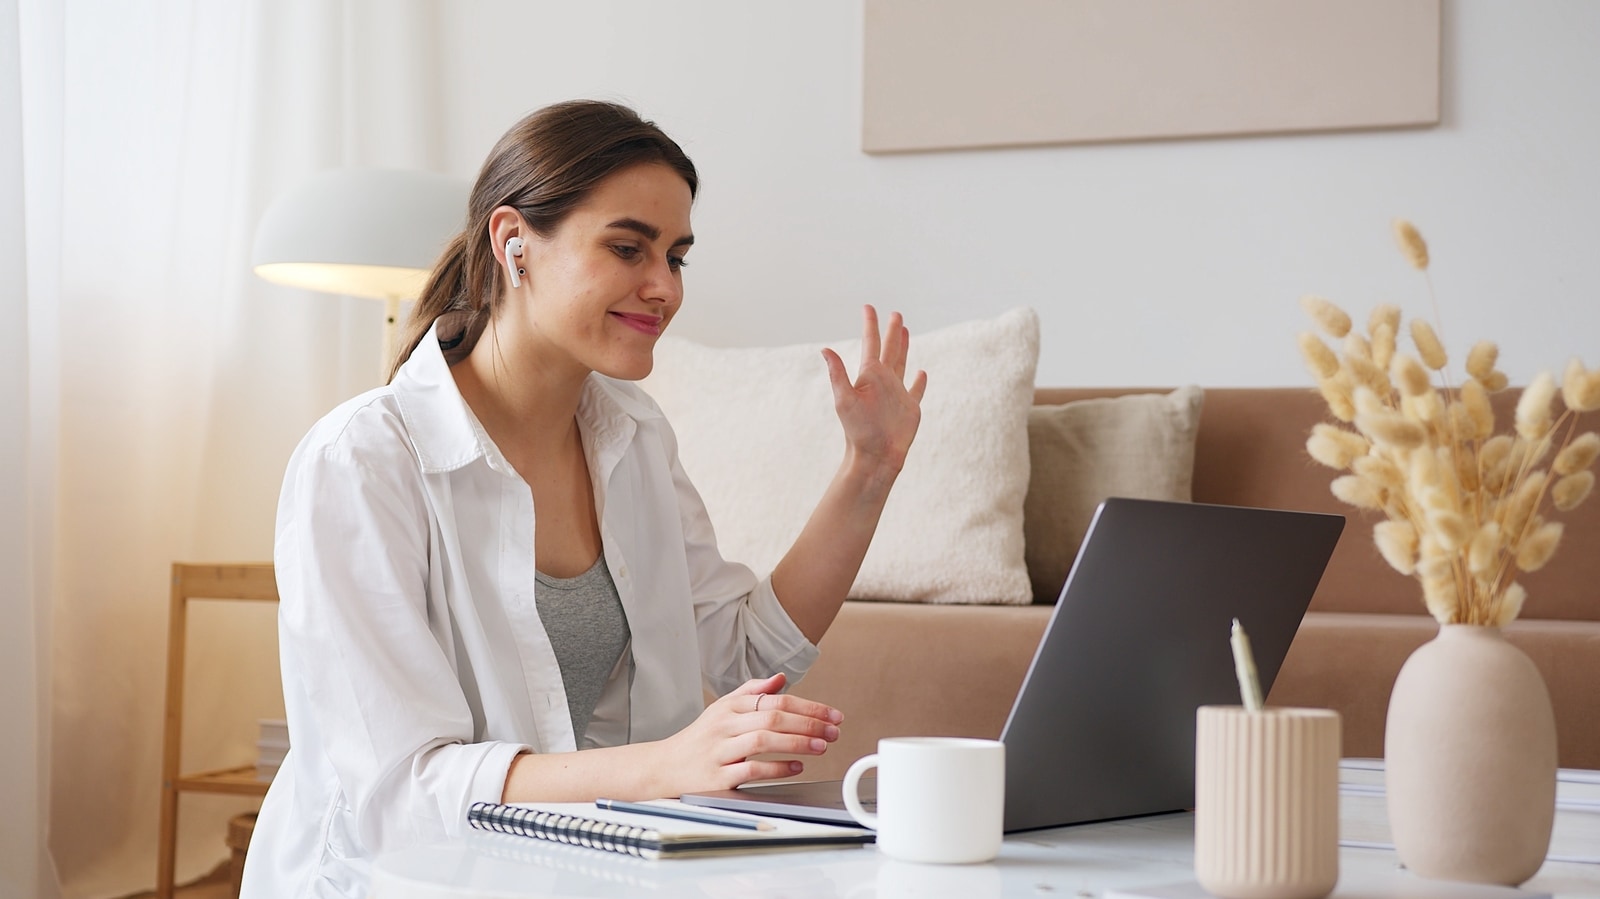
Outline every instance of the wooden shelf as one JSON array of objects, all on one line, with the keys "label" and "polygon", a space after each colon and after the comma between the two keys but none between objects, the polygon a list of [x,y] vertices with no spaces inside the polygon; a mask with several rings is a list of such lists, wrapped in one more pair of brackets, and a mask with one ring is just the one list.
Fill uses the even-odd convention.
[{"label": "wooden shelf", "polygon": [[254,765],[240,767],[199,772],[180,776],[173,785],[176,790],[182,792],[188,791],[261,796],[265,796],[271,780],[260,778]]},{"label": "wooden shelf", "polygon": [[269,563],[219,564],[195,564],[173,563],[171,571],[170,613],[167,649],[167,676],[162,765],[162,791],[159,826],[156,895],[159,899],[173,898],[179,797],[184,791],[259,797],[266,795],[270,782],[257,776],[255,765],[180,774],[184,676],[187,648],[187,614],[190,601],[205,600],[276,602],[278,598],[273,566]]}]

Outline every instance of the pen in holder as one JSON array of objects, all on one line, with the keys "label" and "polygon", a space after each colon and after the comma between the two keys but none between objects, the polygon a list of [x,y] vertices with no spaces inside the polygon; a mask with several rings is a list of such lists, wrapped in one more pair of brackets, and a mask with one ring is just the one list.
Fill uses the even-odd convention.
[{"label": "pen in holder", "polygon": [[1338,761],[1340,753],[1340,718],[1332,709],[1264,708],[1254,665],[1242,627],[1235,620],[1232,643],[1245,706],[1202,706],[1197,712],[1195,857],[1196,877],[1203,888],[1221,899],[1319,899],[1331,893],[1338,880]]}]

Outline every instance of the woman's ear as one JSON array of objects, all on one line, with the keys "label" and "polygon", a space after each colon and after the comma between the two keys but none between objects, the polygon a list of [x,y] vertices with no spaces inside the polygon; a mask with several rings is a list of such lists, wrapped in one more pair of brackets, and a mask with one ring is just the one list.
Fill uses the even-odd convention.
[{"label": "woman's ear", "polygon": [[527,274],[521,258],[524,254],[524,239],[522,235],[527,227],[520,214],[511,206],[500,206],[490,214],[488,228],[491,244],[495,249],[497,259],[507,270],[512,288],[520,288],[521,278]]}]

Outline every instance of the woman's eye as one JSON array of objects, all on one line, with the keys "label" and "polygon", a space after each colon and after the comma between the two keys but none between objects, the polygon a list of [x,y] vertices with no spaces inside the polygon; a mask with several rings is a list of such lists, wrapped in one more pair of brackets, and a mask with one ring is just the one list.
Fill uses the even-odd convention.
[{"label": "woman's eye", "polygon": [[680,270],[688,264],[686,259],[682,256],[668,254],[668,259],[669,267],[674,271]]},{"label": "woman's eye", "polygon": [[640,253],[638,247],[627,245],[615,245],[611,248],[618,256],[626,260],[630,260],[634,258]]}]

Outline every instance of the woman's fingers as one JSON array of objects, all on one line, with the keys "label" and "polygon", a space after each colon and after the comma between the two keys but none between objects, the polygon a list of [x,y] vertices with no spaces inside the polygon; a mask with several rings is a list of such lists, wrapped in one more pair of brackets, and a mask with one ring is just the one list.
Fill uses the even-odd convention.
[{"label": "woman's fingers", "polygon": [[781,691],[786,684],[786,675],[780,672],[765,678],[756,678],[747,681],[731,692],[728,696],[775,693]]},{"label": "woman's fingers", "polygon": [[828,723],[836,724],[842,721],[842,715],[838,710],[824,704],[798,697],[784,694],[763,694],[735,704],[735,711],[766,712],[785,712]]},{"label": "woman's fingers", "polygon": [[809,716],[764,709],[747,717],[745,721],[740,723],[750,725],[743,729],[750,732],[756,730],[818,738],[831,742],[837,740],[840,732],[838,726],[825,719]]},{"label": "woman's fingers", "polygon": [[919,370],[911,385],[908,389],[909,394],[919,405],[923,397],[927,384],[927,375],[925,371]]},{"label": "woman's fingers", "polygon": [[886,327],[886,341],[883,354],[883,360],[897,378],[903,381],[906,365],[909,341],[909,330],[905,327],[902,315],[898,312],[893,312]]},{"label": "woman's fingers", "polygon": [[872,362],[879,361],[881,351],[877,312],[872,305],[868,304],[863,307],[864,325],[862,345],[861,365],[858,372],[867,368]]},{"label": "woman's fingers", "polygon": [[790,777],[802,773],[805,769],[804,764],[797,760],[768,760],[750,759],[727,766],[722,769],[725,776],[723,789],[730,789],[749,782],[761,780],[776,780]]},{"label": "woman's fingers", "polygon": [[724,766],[735,764],[755,756],[766,755],[823,755],[827,750],[829,742],[821,738],[763,730],[752,730],[726,740],[718,749],[716,755],[717,761]]}]

